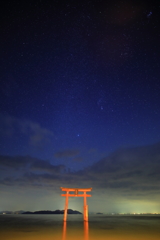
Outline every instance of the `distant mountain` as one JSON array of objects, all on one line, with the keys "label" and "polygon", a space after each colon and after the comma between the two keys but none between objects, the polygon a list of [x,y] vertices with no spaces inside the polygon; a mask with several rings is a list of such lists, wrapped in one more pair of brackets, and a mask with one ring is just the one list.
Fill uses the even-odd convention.
[{"label": "distant mountain", "polygon": [[21,214],[25,212],[24,210],[18,210],[20,211],[15,211],[14,214]]},{"label": "distant mountain", "polygon": [[[57,210],[53,211],[47,210],[43,210],[39,211],[32,212],[28,211],[21,213],[23,214],[64,214],[64,210]],[[83,214],[80,212],[75,210],[69,209],[68,208],[68,212],[67,210],[68,214]]]},{"label": "distant mountain", "polygon": [[[80,212],[75,210],[69,209],[68,209],[67,213],[70,214],[83,214]],[[64,210],[62,210],[63,212],[64,214]]]}]

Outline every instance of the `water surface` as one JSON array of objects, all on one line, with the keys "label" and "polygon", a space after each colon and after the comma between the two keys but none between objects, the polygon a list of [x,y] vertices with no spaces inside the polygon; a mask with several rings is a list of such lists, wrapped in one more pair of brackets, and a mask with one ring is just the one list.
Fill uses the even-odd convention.
[{"label": "water surface", "polygon": [[41,239],[48,240],[70,240],[74,239],[89,240],[113,240],[128,239],[132,240],[136,239],[147,240],[160,240],[160,215],[143,216],[145,215],[135,216],[120,216],[98,215],[89,215],[89,223],[84,223],[82,215],[69,215],[68,220],[64,225],[63,220],[63,215],[0,215],[0,239],[5,240],[43,240]]}]

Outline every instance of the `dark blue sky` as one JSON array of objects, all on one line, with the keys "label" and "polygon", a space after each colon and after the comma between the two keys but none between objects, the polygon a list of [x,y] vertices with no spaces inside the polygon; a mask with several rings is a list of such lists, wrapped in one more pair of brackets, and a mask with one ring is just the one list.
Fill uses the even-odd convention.
[{"label": "dark blue sky", "polygon": [[[41,182],[43,186],[45,181],[44,174],[49,178],[54,179],[52,172],[46,173],[35,172],[35,161],[39,170],[46,164],[46,169],[52,168],[59,169],[58,179],[63,179],[55,185],[59,188],[59,184],[68,185],[77,184],[82,185],[86,182],[83,178],[79,184],[77,178],[70,182],[72,172],[81,170],[83,176],[88,166],[93,167],[99,165],[105,169],[106,164],[102,163],[102,159],[107,159],[119,149],[127,152],[131,148],[136,149],[142,146],[147,149],[160,141],[160,85],[159,8],[159,1],[114,1],[95,0],[91,1],[54,1],[50,4],[46,1],[24,2],[4,1],[1,11],[1,78],[0,99],[1,103],[0,112],[0,149],[2,170],[1,185],[9,192],[5,180],[11,181],[16,180],[14,187],[22,186],[26,176],[31,185],[36,188],[32,175],[37,173],[37,179],[42,173]],[[160,160],[157,154],[155,160],[155,171],[159,164]],[[87,188],[95,184],[88,176]],[[132,153],[131,162],[135,159],[136,150]],[[107,195],[107,189],[115,189],[111,185],[105,188]],[[121,157],[116,155],[117,162],[121,162]],[[104,179],[100,186],[108,180]],[[17,169],[15,174],[12,168]],[[145,161],[142,156],[140,161]],[[23,171],[20,170],[23,164]],[[110,168],[112,173],[112,168],[109,163]]]}]

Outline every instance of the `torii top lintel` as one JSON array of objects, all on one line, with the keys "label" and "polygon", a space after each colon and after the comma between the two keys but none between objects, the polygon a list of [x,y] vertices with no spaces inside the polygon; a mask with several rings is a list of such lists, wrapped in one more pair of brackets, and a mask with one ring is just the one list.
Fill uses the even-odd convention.
[{"label": "torii top lintel", "polygon": [[[73,196],[82,197],[90,197],[92,196],[85,193],[93,190],[91,189],[93,188],[65,188],[61,187],[62,192],[63,191],[66,191],[66,194],[62,194],[61,196],[66,196],[75,197]],[[85,192],[82,194],[77,194],[80,192]],[[69,192],[74,192],[74,194],[70,194]]]},{"label": "torii top lintel", "polygon": [[78,190],[80,192],[88,192],[92,190],[92,188],[81,188],[83,189],[79,188],[65,188],[61,187],[61,190],[64,191],[69,191],[67,192],[73,191],[71,192]]}]

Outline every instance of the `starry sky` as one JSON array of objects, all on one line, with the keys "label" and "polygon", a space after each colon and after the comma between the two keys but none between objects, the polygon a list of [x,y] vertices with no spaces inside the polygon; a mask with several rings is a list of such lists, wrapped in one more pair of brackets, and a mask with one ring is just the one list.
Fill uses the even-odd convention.
[{"label": "starry sky", "polygon": [[[160,212],[160,108],[160,57],[159,32],[160,8],[159,1],[124,1],[118,0],[108,1],[102,0],[60,1],[56,0],[52,1],[39,0],[34,1],[4,1],[1,6],[0,71],[0,162],[0,210],[47,210],[64,209],[64,198],[60,197],[61,192],[60,187],[92,187],[92,197],[88,199],[90,212]],[[82,211],[83,202],[81,198],[70,198],[69,208]]]}]

